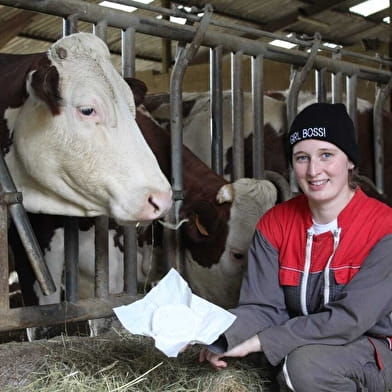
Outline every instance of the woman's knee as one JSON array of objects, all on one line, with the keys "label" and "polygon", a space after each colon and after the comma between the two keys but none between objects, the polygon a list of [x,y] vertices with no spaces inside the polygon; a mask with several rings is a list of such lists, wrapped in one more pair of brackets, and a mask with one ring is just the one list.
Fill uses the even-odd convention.
[{"label": "woman's knee", "polygon": [[[319,366],[317,358],[313,358],[314,350],[309,350],[308,345],[297,349],[292,352],[286,357],[283,369],[285,380],[288,386],[296,390],[300,385],[302,390],[310,390],[316,381],[315,378],[319,372],[318,368]],[[309,389],[305,389],[306,386]]]},{"label": "woman's knee", "polygon": [[343,369],[339,366],[335,366],[339,361],[333,353],[329,353],[327,347],[323,345],[308,345],[296,349],[287,356],[284,364],[283,371],[287,385],[297,392],[311,392],[319,390],[342,391],[348,392],[357,390],[356,382],[352,379],[346,377]]}]

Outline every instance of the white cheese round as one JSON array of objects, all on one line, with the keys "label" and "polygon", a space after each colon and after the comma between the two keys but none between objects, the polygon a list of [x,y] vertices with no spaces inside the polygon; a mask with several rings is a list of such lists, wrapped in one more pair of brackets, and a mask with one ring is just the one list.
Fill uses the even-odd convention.
[{"label": "white cheese round", "polygon": [[168,305],[162,305],[154,311],[152,318],[152,331],[154,335],[162,339],[173,341],[179,341],[192,340],[200,317],[188,306],[181,304],[170,304]]}]

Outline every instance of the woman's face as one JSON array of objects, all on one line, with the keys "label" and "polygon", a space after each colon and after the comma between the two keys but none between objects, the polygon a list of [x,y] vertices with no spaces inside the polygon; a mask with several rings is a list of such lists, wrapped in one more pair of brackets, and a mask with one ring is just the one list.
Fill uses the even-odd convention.
[{"label": "woman's face", "polygon": [[319,204],[335,200],[341,198],[344,200],[348,192],[352,192],[349,185],[348,176],[349,170],[354,168],[354,166],[345,153],[332,143],[315,139],[309,139],[296,143],[293,148],[293,167],[297,183],[312,204]]}]

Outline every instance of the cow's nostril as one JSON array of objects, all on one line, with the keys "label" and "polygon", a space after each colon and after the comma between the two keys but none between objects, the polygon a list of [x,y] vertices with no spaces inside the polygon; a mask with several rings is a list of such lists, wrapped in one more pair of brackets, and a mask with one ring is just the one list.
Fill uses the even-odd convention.
[{"label": "cow's nostril", "polygon": [[149,218],[147,219],[156,219],[160,216],[167,212],[171,208],[172,202],[172,192],[171,191],[167,192],[163,192],[149,193],[148,197],[145,200],[146,213]]},{"label": "cow's nostril", "polygon": [[153,207],[154,209],[154,213],[155,213],[159,212],[160,208],[159,207],[155,202],[153,198],[153,196],[149,196],[148,201]]}]

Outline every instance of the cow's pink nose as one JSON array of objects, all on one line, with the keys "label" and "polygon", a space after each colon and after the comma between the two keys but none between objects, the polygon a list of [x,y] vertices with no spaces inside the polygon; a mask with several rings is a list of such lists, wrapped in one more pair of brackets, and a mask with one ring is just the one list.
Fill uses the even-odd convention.
[{"label": "cow's pink nose", "polygon": [[151,219],[156,219],[166,214],[169,210],[172,204],[172,192],[171,190],[167,192],[163,192],[151,193],[148,198],[148,210],[151,215]]}]

